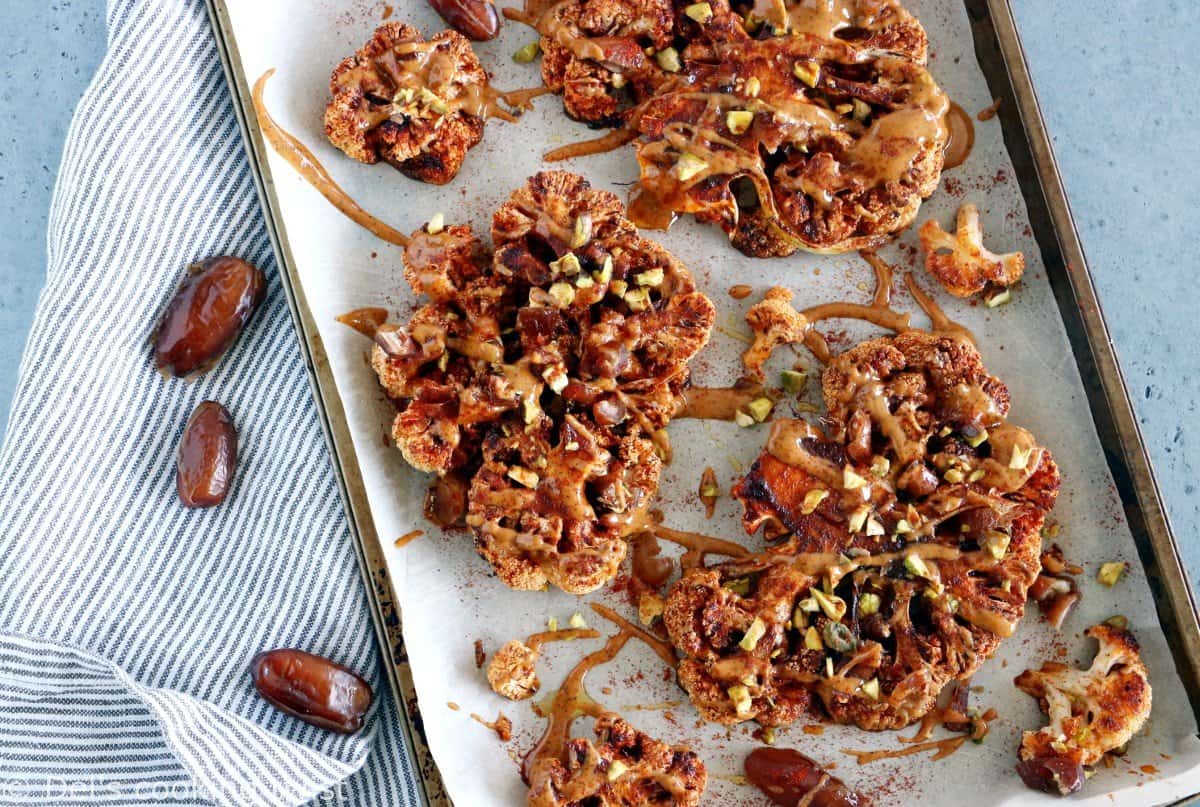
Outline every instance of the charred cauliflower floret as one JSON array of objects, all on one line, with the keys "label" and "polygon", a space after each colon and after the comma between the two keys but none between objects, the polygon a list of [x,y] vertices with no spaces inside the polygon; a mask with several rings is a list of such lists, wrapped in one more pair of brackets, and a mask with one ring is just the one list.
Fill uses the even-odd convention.
[{"label": "charred cauliflower floret", "polygon": [[1036,698],[1051,722],[1040,730],[1024,732],[1019,752],[1018,772],[1030,788],[1066,795],[1079,790],[1086,778],[1084,768],[1095,765],[1108,753],[1123,748],[1141,728],[1149,717],[1152,699],[1148,673],[1140,657],[1138,644],[1130,632],[1103,623],[1087,629],[1086,635],[1097,640],[1100,645],[1090,667],[1082,671],[1056,662],[1045,663],[1040,670],[1027,670],[1014,680],[1018,688]]},{"label": "charred cauliflower floret", "polygon": [[386,325],[378,331],[371,363],[397,411],[391,434],[407,460],[418,469],[465,480],[466,518],[480,552],[506,584],[532,591],[552,584],[574,593],[590,592],[614,577],[626,551],[625,538],[638,527],[656,493],[661,465],[654,442],[676,411],[689,378],[688,361],[706,344],[716,314],[712,303],[697,290],[689,272],[660,246],[639,236],[614,195],[593,189],[578,175],[552,171],[536,175],[494,214],[491,252],[465,226],[431,227],[414,234],[405,252],[405,275],[415,291],[431,298],[404,326]]},{"label": "charred cauliflower floret", "polygon": [[706,768],[696,753],[684,746],[671,746],[636,730],[616,714],[606,713],[597,719],[594,727],[595,741],[579,737],[568,741],[564,758],[539,758],[528,773],[530,789],[527,803],[532,807],[578,807],[583,804],[600,807],[632,807],[639,805],[669,807],[693,807],[699,803],[707,783]]},{"label": "charred cauliflower floret", "polygon": [[342,61],[334,70],[330,82],[331,100],[325,111],[325,134],[333,144],[349,156],[363,163],[375,163],[382,159],[415,180],[441,185],[453,179],[462,165],[467,151],[482,140],[485,115],[478,100],[486,96],[487,76],[467,39],[455,31],[442,31],[426,42],[416,29],[396,21],[384,23],[358,52]]},{"label": "charred cauliflower floret", "polygon": [[538,651],[517,640],[511,640],[495,653],[487,667],[487,678],[490,686],[497,694],[514,701],[527,699],[538,691],[540,684],[535,668],[539,655]]},{"label": "charred cauliflower floret", "polygon": [[924,716],[948,682],[968,679],[1014,629],[1024,612],[1027,590],[1039,573],[1040,530],[1058,492],[1059,474],[1050,454],[1025,431],[1005,422],[1009,397],[1003,383],[986,373],[976,349],[961,338],[914,331],[861,344],[835,358],[822,374],[827,431],[803,421],[776,421],[765,451],[732,492],[743,502],[746,532],[761,530],[780,543],[765,553],[689,571],[671,588],[663,618],[674,645],[685,654],[678,671],[681,682],[706,717],[723,723],[754,719],[768,726],[793,720],[812,700],[834,720],[872,730],[898,728]]},{"label": "charred cauliflower floret", "polygon": [[675,16],[671,0],[570,0],[548,6],[540,17],[508,13],[534,27],[541,34],[542,76],[547,87],[562,94],[564,108],[570,117],[595,126],[618,125],[631,106],[648,98],[667,73],[654,56],[670,46],[675,32]]},{"label": "charred cauliflower floret", "polygon": [[840,252],[877,247],[912,222],[921,203],[938,185],[948,133],[944,120],[949,102],[924,66],[924,44],[915,44],[910,53],[875,50],[861,40],[857,43],[811,23],[820,15],[812,3],[789,8],[791,33],[776,36],[747,32],[740,15],[716,10],[685,52],[685,67],[662,85],[654,97],[632,114],[643,192],[662,208],[721,225],[739,250],[756,257],[783,256],[800,249],[818,252]]},{"label": "charred cauliflower floret", "polygon": [[752,306],[746,314],[746,319],[754,334],[754,342],[744,353],[742,359],[747,372],[754,378],[764,379],[763,367],[778,346],[803,342],[809,323],[791,304],[794,295],[791,290],[775,286],[767,291],[762,301]]},{"label": "charred cauliflower floret", "polygon": [[952,295],[965,298],[980,292],[989,286],[1011,286],[1021,279],[1025,266],[1023,253],[1017,252],[998,255],[983,247],[983,235],[977,206],[969,203],[961,206],[957,213],[956,230],[954,234],[947,233],[936,220],[931,219],[922,225],[919,232],[920,241],[924,252],[926,269]]}]

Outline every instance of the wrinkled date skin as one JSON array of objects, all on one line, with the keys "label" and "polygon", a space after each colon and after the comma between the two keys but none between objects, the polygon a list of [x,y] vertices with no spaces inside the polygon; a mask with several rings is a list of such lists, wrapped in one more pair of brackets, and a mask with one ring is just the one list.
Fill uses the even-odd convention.
[{"label": "wrinkled date skin", "polygon": [[485,41],[497,37],[500,21],[493,0],[429,0],[429,4],[449,25],[468,38],[475,41]]},{"label": "wrinkled date skin", "polygon": [[238,258],[225,256],[207,259],[191,265],[186,276],[166,308],[154,337],[154,362],[159,371],[178,377],[203,372],[213,366],[233,343],[265,296],[266,280],[260,269]]},{"label": "wrinkled date skin", "polygon": [[811,807],[869,807],[870,801],[849,788],[840,780],[828,774],[815,761],[793,749],[764,747],[755,749],[747,757],[744,766],[747,778],[774,803],[788,807],[799,804],[811,805]]},{"label": "wrinkled date skin", "polygon": [[1071,760],[1049,757],[1020,761],[1016,767],[1019,775],[1027,786],[1032,789],[1064,796],[1074,793],[1081,789],[1086,777],[1083,766]]},{"label": "wrinkled date skin", "polygon": [[368,683],[353,671],[326,658],[299,650],[285,648],[262,652],[253,658],[250,671],[255,688],[266,701],[276,708],[314,726],[344,734],[351,734],[360,730],[373,699],[373,693]]},{"label": "wrinkled date skin", "polygon": [[232,416],[220,403],[205,400],[195,409],[186,426],[177,452],[177,492],[183,504],[190,508],[204,508],[216,506],[224,501],[231,486],[237,457],[237,434]]}]

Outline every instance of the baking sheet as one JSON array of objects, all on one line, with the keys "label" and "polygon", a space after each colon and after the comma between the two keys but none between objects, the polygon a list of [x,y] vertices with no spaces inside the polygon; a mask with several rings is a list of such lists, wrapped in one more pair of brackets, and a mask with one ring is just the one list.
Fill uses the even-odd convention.
[{"label": "baking sheet", "polygon": [[[1059,636],[1038,623],[1035,610],[973,683],[986,689],[975,701],[1002,712],[984,746],[967,745],[947,763],[915,757],[859,767],[839,750],[898,746],[895,737],[830,726],[818,737],[793,728],[779,739],[829,764],[850,782],[888,802],[981,800],[978,783],[987,782],[986,803],[1016,803],[1044,798],[1025,790],[1010,770],[1020,728],[1039,724],[1033,702],[1010,686],[1014,674],[1063,650],[1067,661],[1089,659],[1080,631],[1117,611],[1129,616],[1154,677],[1156,707],[1149,727],[1124,761],[1092,778],[1081,801],[1136,804],[1163,803],[1198,791],[1196,726],[1157,623],[1148,588],[1091,420],[1087,403],[995,121],[977,125],[976,150],[965,166],[946,172],[942,189],[921,211],[950,225],[958,203],[975,200],[983,212],[987,245],[998,251],[1023,249],[1031,263],[1014,305],[992,311],[939,297],[953,315],[977,333],[989,369],[1007,382],[1013,394],[1012,421],[1033,429],[1054,452],[1066,477],[1056,516],[1069,557],[1085,566],[1084,599]],[[403,317],[411,308],[396,248],[380,242],[339,215],[273,154],[270,166],[291,251],[345,406],[376,526],[385,540],[422,527],[427,535],[387,555],[429,741],[457,804],[519,803],[524,799],[515,760],[542,727],[527,704],[510,704],[493,695],[474,665],[472,643],[478,637],[488,649],[540,629],[551,614],[563,621],[591,598],[631,612],[620,597],[510,592],[495,580],[462,535],[442,535],[419,516],[425,483],[382,438],[391,416],[363,359],[365,342],[332,319],[352,307],[381,304]],[[319,3],[306,8],[276,0],[236,0],[227,7],[248,80],[270,67],[279,68],[267,92],[268,105],[281,124],[304,139],[356,199],[403,231],[413,229],[437,211],[486,233],[491,210],[537,169],[544,149],[594,134],[563,117],[557,98],[545,98],[516,126],[493,121],[457,180],[445,189],[418,185],[385,166],[362,166],[348,161],[324,142],[320,128],[329,69],[365,41],[386,10],[381,3]],[[871,270],[856,256],[753,261],[730,249],[719,230],[684,220],[657,238],[690,266],[720,308],[718,333],[695,367],[696,384],[721,385],[736,378],[743,310],[758,297],[736,303],[723,293],[734,282],[751,282],[758,292],[777,282],[794,288],[799,306],[835,299],[867,299]],[[695,745],[710,767],[709,803],[763,803],[736,780],[754,723],[733,729],[699,725],[695,712],[650,652],[633,642],[618,663],[591,674],[591,693],[648,732]],[[677,460],[664,476],[661,494],[669,525],[742,539],[734,503],[724,500],[712,522],[704,522],[694,498],[699,469],[713,464],[725,490],[760,447],[767,428],[745,431],[731,424],[680,421],[671,427]],[[955,100],[971,113],[991,103],[972,51],[967,13],[955,3],[909,2],[931,33],[934,74]],[[536,37],[529,29],[509,23],[500,40],[477,47],[503,89],[537,83],[537,68],[512,64],[510,53]],[[622,195],[637,173],[630,149],[564,164]],[[598,642],[550,645],[539,671],[548,693],[574,661]],[[1100,561],[1128,560],[1133,573],[1112,592],[1093,583]],[[494,718],[498,709],[513,719],[516,731],[507,749],[468,713]],[[429,32],[442,26],[423,3],[399,3],[392,14]],[[903,266],[913,260],[915,232],[880,254]],[[834,347],[872,332],[848,326]],[[902,292],[896,307],[916,310]]]}]

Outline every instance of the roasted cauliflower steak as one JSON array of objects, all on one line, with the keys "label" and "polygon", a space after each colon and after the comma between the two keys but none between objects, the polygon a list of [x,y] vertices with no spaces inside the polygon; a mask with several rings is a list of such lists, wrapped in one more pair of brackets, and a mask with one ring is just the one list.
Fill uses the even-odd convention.
[{"label": "roasted cauliflower steak", "polygon": [[688,362],[706,343],[716,315],[711,301],[696,289],[690,272],[659,245],[639,236],[614,194],[593,189],[581,177],[560,171],[536,174],[494,214],[490,250],[465,226],[417,232],[405,251],[405,275],[415,291],[430,298],[403,326],[385,325],[377,335],[371,363],[397,411],[391,435],[408,462],[422,471],[467,479],[466,518],[479,551],[509,587],[537,591],[550,583],[574,594],[592,591],[614,577],[626,551],[625,538],[640,526],[656,493],[661,464],[654,442],[676,411],[689,378]]},{"label": "roasted cauliflower steak", "polygon": [[815,705],[835,721],[873,730],[899,728],[926,715],[947,683],[967,680],[1015,628],[1024,611],[1028,586],[1038,577],[1042,526],[1061,482],[1053,458],[1028,432],[1007,422],[1009,394],[1002,382],[988,374],[976,349],[961,336],[910,331],[860,344],[833,359],[822,374],[826,430],[800,420],[775,422],[766,448],[732,493],[743,502],[746,532],[761,531],[777,544],[763,553],[686,571],[669,593],[663,618],[674,645],[683,653],[678,678],[706,719],[729,724],[755,718],[762,725],[787,724]]},{"label": "roasted cauliflower steak", "polygon": [[482,141],[485,121],[477,106],[489,80],[468,39],[454,31],[442,31],[426,41],[415,28],[393,20],[380,26],[362,48],[335,67],[330,82],[331,97],[324,116],[324,132],[333,145],[354,159],[368,164],[383,160],[413,179],[441,186],[453,179],[463,164],[467,151]]},{"label": "roasted cauliflower steak", "polygon": [[1089,668],[1081,670],[1056,662],[1045,663],[1040,670],[1027,670],[1015,679],[1016,687],[1039,700],[1039,706],[1049,719],[1049,724],[1038,730],[1024,732],[1019,751],[1018,772],[1029,787],[1063,795],[1078,791],[1086,779],[1085,768],[1096,765],[1106,754],[1123,749],[1145,723],[1151,711],[1152,694],[1147,671],[1141,659],[1137,641],[1128,631],[1103,623],[1088,628],[1084,635],[1098,640],[1098,650]]},{"label": "roasted cauliflower steak", "polygon": [[615,713],[605,713],[597,718],[594,728],[596,739],[574,738],[567,742],[565,759],[547,758],[538,760],[529,772],[529,793],[527,803],[532,807],[625,807],[635,805],[667,807],[693,807],[698,804],[707,782],[706,768],[696,753],[684,746],[671,746],[635,729]]}]

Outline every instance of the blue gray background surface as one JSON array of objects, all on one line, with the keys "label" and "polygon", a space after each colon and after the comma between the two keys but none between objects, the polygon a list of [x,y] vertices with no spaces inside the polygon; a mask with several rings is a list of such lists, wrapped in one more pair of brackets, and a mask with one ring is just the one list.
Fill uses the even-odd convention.
[{"label": "blue gray background surface", "polygon": [[[1200,271],[1194,221],[1200,203],[1197,77],[1200,73],[1200,47],[1177,29],[1193,16],[1184,0],[1132,0],[1104,5],[1087,0],[1012,0],[1025,46],[1090,263],[1177,534],[1194,579],[1200,579],[1200,499],[1195,472],[1200,468],[1200,329],[1196,321],[1197,291],[1192,275]],[[23,345],[44,276],[47,211],[65,134],[75,105],[106,47],[103,0],[0,0],[0,15],[9,31],[0,50],[0,219],[0,428],[6,421]]]}]

